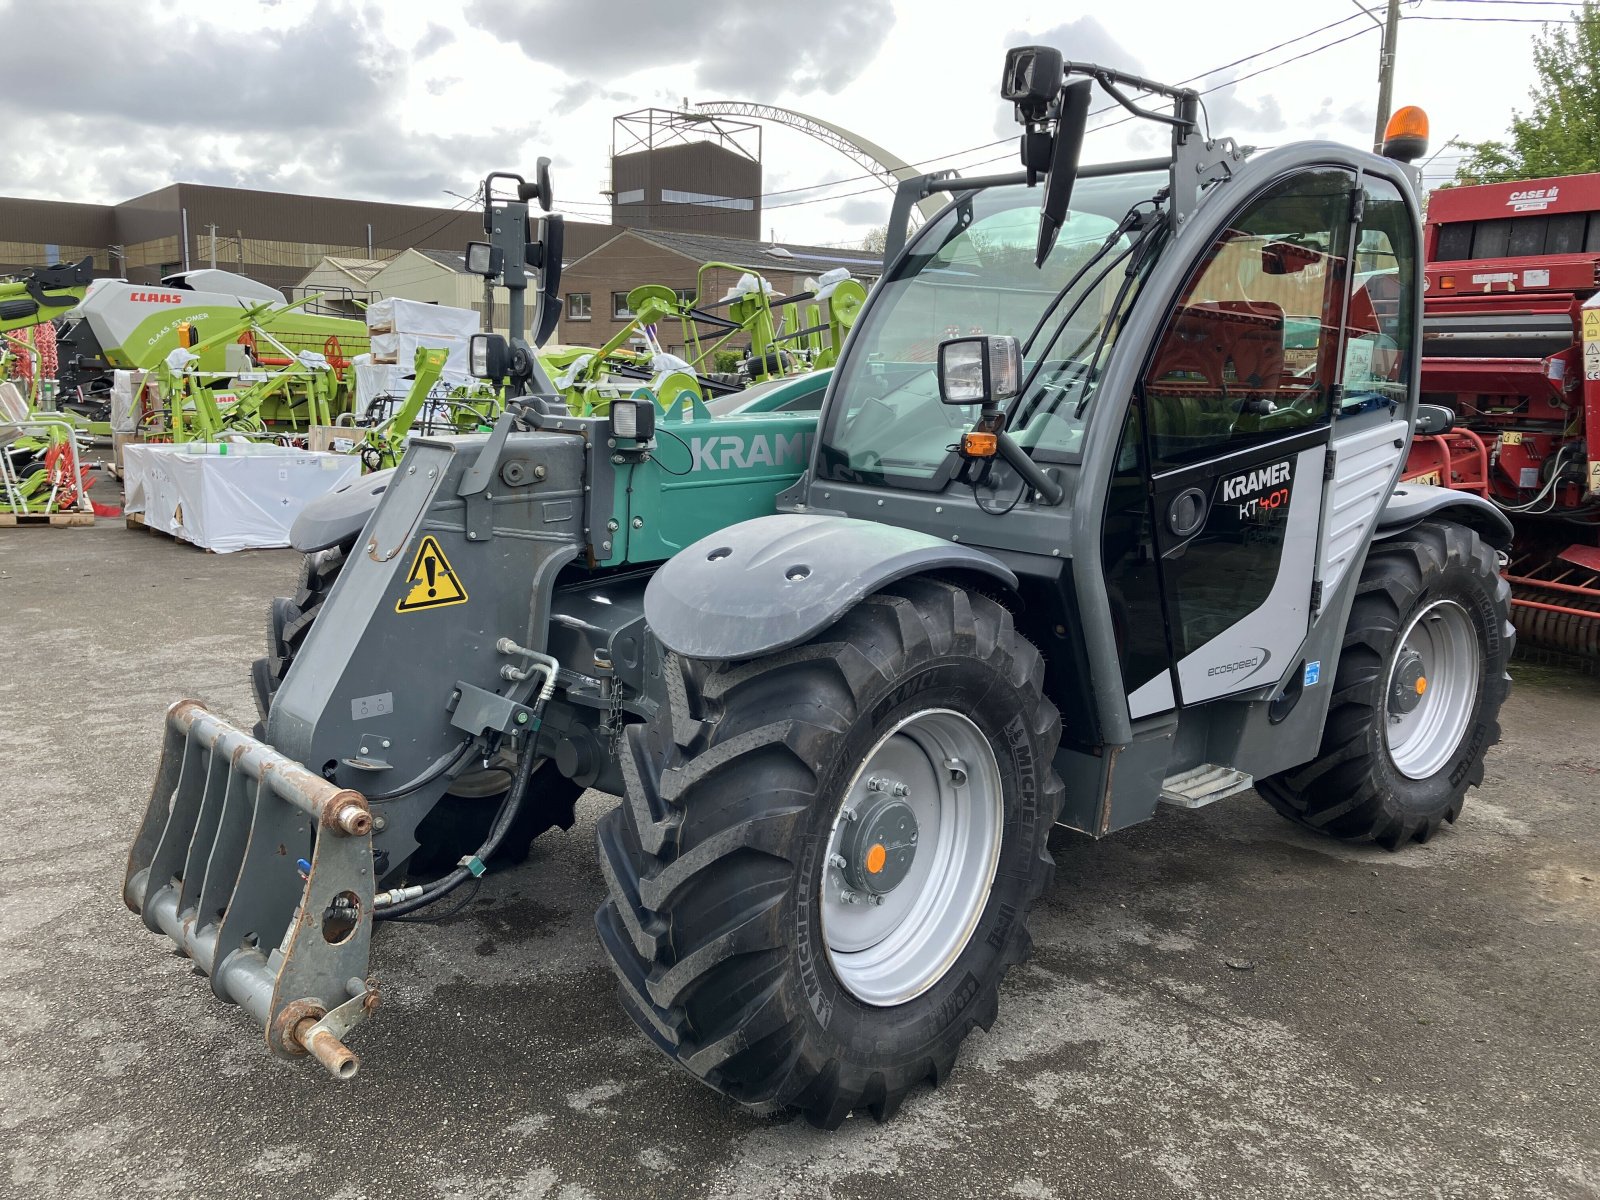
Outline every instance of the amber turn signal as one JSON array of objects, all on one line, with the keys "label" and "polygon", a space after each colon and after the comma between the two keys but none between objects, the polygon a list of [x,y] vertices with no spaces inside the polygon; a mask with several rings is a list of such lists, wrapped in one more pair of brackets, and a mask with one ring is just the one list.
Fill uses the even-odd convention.
[{"label": "amber turn signal", "polygon": [[996,434],[987,432],[968,432],[963,435],[961,441],[961,453],[966,458],[993,458],[998,452],[998,439]]}]

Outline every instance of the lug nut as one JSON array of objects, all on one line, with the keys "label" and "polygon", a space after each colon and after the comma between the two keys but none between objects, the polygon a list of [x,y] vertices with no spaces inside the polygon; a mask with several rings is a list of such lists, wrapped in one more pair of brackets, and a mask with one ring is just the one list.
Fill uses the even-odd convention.
[{"label": "lug nut", "polygon": [[848,865],[847,861],[841,854],[835,853],[829,856],[829,864],[834,867],[842,871],[846,869]]}]

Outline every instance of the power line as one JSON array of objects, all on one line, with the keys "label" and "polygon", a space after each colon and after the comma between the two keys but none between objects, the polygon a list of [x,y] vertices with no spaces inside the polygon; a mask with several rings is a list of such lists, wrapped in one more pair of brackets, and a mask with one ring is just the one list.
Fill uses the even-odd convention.
[{"label": "power line", "polygon": [[[1273,45],[1179,81],[1173,86],[1184,86],[1271,54],[1361,18],[1363,14],[1358,12],[1288,38]],[[753,195],[724,197],[723,200],[765,200],[880,177],[871,172],[798,188],[782,189]],[[1015,142],[1015,137],[1008,137],[909,163],[912,167],[922,167]],[[845,199],[881,190],[881,184],[872,188],[781,204],[763,204],[763,210],[771,210]],[[1281,63],[1218,85],[1200,94],[1207,94],[1307,56],[1301,55]],[[682,206],[660,202],[628,205],[630,211],[652,208],[678,209]],[[562,207],[611,208],[604,202],[568,201]],[[1011,156],[1009,152],[966,165],[967,169],[1000,161]],[[1090,118],[1116,110],[1121,106],[1113,103],[1089,113]],[[1108,128],[1135,118],[1131,115],[1097,128]],[[1338,45],[1344,38],[1327,45]]]}]

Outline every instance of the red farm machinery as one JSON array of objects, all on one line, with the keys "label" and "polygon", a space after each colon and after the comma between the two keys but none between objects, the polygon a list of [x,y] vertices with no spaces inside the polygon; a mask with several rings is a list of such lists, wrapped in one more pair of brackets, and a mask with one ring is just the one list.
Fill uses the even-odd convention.
[{"label": "red farm machinery", "polygon": [[1506,571],[1513,588],[1513,615],[1521,644],[1600,663],[1600,173],[1567,177],[1443,189],[1430,196],[1425,232],[1426,280],[1421,399],[1450,409],[1455,419],[1449,431],[1414,439],[1404,479],[1477,492],[1505,510],[1518,531]]}]

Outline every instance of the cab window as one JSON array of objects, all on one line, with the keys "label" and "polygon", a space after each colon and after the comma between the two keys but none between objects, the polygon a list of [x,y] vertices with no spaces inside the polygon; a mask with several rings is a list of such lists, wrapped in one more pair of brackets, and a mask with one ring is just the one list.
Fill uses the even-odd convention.
[{"label": "cab window", "polygon": [[1176,305],[1144,377],[1140,396],[1146,413],[1151,456],[1157,468],[1201,461],[1328,422],[1336,383],[1344,298],[1349,271],[1349,237],[1353,175],[1341,169],[1304,171],[1270,189],[1234,219],[1207,252]]}]

